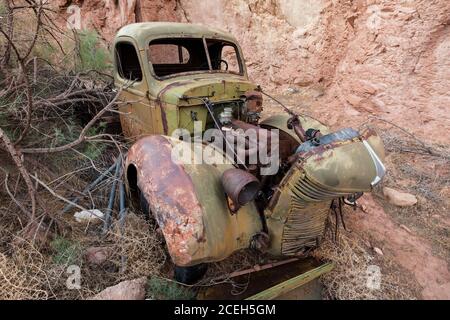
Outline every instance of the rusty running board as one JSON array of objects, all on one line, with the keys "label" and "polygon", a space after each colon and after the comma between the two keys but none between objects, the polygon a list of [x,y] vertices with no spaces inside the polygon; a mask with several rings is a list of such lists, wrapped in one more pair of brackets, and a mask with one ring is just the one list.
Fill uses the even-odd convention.
[{"label": "rusty running board", "polygon": [[[244,274],[233,278],[233,283],[222,283],[200,290],[197,299],[202,300],[214,300],[218,299],[235,300],[270,300],[274,299],[301,300],[320,300],[322,288],[318,280],[320,276],[332,270],[335,265],[331,262],[324,262],[310,257],[286,263],[269,269],[264,269],[248,274]],[[245,288],[245,290],[236,290],[236,287],[241,288]]]},{"label": "rusty running board", "polygon": [[246,300],[272,300],[280,297],[283,298],[286,294],[291,293],[295,290],[301,287],[318,278],[319,276],[332,270],[334,266],[332,262],[327,262],[320,266],[306,272],[283,282],[247,298]]}]

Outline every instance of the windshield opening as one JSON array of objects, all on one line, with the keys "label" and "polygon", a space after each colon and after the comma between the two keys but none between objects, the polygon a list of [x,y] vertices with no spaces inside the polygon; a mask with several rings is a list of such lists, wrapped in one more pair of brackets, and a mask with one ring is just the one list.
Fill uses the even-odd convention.
[{"label": "windshield opening", "polygon": [[[242,75],[243,71],[241,62],[237,48],[235,44],[223,40],[213,39],[205,39],[205,41],[201,38],[165,38],[163,39],[157,39],[150,42],[148,52],[148,61],[152,64],[154,72],[157,77],[164,77],[189,72],[210,72],[208,71],[233,73]],[[205,51],[205,43],[209,51]]]}]

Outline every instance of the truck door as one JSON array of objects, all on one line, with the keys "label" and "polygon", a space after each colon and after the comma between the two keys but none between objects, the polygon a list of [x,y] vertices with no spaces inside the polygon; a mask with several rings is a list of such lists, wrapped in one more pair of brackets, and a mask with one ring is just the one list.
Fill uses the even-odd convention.
[{"label": "truck door", "polygon": [[155,122],[158,110],[155,106],[155,101],[150,100],[148,94],[148,84],[143,65],[135,45],[131,39],[119,39],[114,46],[115,84],[117,89],[123,88],[119,98],[121,102],[119,108],[121,125],[124,135],[129,138],[135,140],[145,135],[158,133],[157,125]]}]

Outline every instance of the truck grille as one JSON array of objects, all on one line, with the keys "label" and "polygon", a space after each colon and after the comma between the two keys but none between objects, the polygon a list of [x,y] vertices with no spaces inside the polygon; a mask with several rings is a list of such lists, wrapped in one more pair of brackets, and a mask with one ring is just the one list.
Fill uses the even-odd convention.
[{"label": "truck grille", "polygon": [[332,200],[346,195],[346,193],[333,191],[317,184],[305,176],[297,181],[290,181],[288,185],[291,195],[290,207],[286,222],[283,230],[282,241],[282,254],[287,255],[297,255],[310,248],[318,246],[322,239],[324,234]]}]

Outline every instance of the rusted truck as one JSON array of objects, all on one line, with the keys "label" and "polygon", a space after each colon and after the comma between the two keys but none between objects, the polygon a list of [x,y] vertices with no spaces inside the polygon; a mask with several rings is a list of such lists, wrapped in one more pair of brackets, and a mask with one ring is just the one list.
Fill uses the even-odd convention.
[{"label": "rusted truck", "polygon": [[[152,22],[127,25],[118,32],[114,41],[115,85],[121,93],[120,121],[124,134],[134,142],[128,153],[125,166],[127,190],[131,199],[147,214],[155,218],[164,237],[170,257],[175,265],[175,279],[190,284],[201,276],[207,263],[223,260],[238,250],[249,248],[263,251],[274,257],[288,257],[306,255],[321,243],[330,213],[344,202],[352,202],[364,192],[369,192],[384,176],[384,148],[380,138],[371,128],[360,131],[348,128],[332,132],[327,126],[307,116],[296,114],[288,109],[281,113],[261,120],[265,95],[261,88],[249,80],[242,50],[234,37],[226,32],[203,26],[183,23]],[[198,154],[214,154],[216,162],[174,161],[174,149],[192,150],[190,161]],[[271,161],[262,161],[259,150],[264,147],[261,140],[266,141],[266,151]],[[212,129],[216,130],[214,136],[200,137]],[[255,132],[254,136],[245,135],[247,131]],[[240,138],[243,146],[236,143]]]}]

